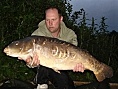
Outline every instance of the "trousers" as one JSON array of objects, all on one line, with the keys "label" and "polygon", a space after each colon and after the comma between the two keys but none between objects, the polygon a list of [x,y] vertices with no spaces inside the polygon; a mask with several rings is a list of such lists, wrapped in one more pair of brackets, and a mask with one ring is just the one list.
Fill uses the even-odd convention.
[{"label": "trousers", "polygon": [[35,82],[38,84],[48,84],[49,82],[49,81],[53,84],[56,89],[75,89],[74,83],[70,77],[69,76],[68,72],[64,70],[61,70],[60,73],[55,72],[53,69],[45,67],[40,65],[41,66],[37,67],[37,73],[35,78]]}]

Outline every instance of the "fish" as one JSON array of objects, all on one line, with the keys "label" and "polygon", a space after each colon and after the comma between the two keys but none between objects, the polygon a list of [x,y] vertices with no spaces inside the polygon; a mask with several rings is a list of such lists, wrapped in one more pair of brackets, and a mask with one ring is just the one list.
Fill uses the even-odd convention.
[{"label": "fish", "polygon": [[14,41],[7,45],[3,50],[4,53],[8,56],[21,58],[25,61],[30,56],[32,61],[29,65],[29,67],[33,68],[33,64],[32,66],[33,60],[34,62],[33,55],[36,54],[38,55],[38,60],[40,60],[40,65],[42,65],[49,68],[52,68],[54,71],[59,72],[59,70],[73,70],[75,65],[79,63],[82,63],[83,67],[84,65],[85,70],[89,70],[93,72],[95,76],[98,81],[102,81],[107,78],[111,78],[113,75],[113,69],[111,67],[104,63],[99,61],[89,53],[89,52],[82,49],[77,46],[74,45],[68,42],[55,38],[43,36],[37,36],[33,35],[35,36],[30,36],[20,39]]}]

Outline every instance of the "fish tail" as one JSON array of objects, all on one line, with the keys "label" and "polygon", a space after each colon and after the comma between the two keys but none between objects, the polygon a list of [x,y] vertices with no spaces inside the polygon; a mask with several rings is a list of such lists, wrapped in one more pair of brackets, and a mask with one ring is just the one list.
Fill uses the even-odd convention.
[{"label": "fish tail", "polygon": [[103,81],[105,78],[111,78],[113,75],[113,71],[111,67],[104,64],[102,64],[101,69],[96,73],[94,73],[96,77],[99,82]]}]

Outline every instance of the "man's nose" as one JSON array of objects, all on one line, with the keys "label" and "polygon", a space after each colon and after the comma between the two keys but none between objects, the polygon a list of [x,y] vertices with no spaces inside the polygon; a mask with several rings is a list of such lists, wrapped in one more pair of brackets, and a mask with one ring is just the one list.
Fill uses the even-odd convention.
[{"label": "man's nose", "polygon": [[51,21],[49,21],[49,25],[52,26],[53,22]]}]

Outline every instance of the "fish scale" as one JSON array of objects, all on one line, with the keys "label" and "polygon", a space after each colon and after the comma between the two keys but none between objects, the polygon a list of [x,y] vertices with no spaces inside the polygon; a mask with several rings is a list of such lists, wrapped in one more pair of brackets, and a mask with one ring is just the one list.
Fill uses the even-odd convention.
[{"label": "fish scale", "polygon": [[31,36],[15,41],[14,41],[8,45],[8,46],[4,48],[4,53],[9,56],[14,57],[22,58],[25,62],[27,58],[30,57],[32,58],[31,61],[28,66],[33,68],[34,66],[32,65],[34,60],[36,60],[33,58],[35,53],[37,55],[40,62],[40,65],[42,65],[46,67],[51,68],[57,72],[59,72],[59,70],[73,70],[73,69],[78,63],[82,63],[82,64],[85,68],[85,70],[88,70],[93,71],[94,75],[95,73],[96,78],[98,81],[102,81],[106,78],[111,78],[113,75],[113,71],[111,67],[99,61],[94,57],[86,51],[74,45],[64,41],[54,38],[42,36]]}]

